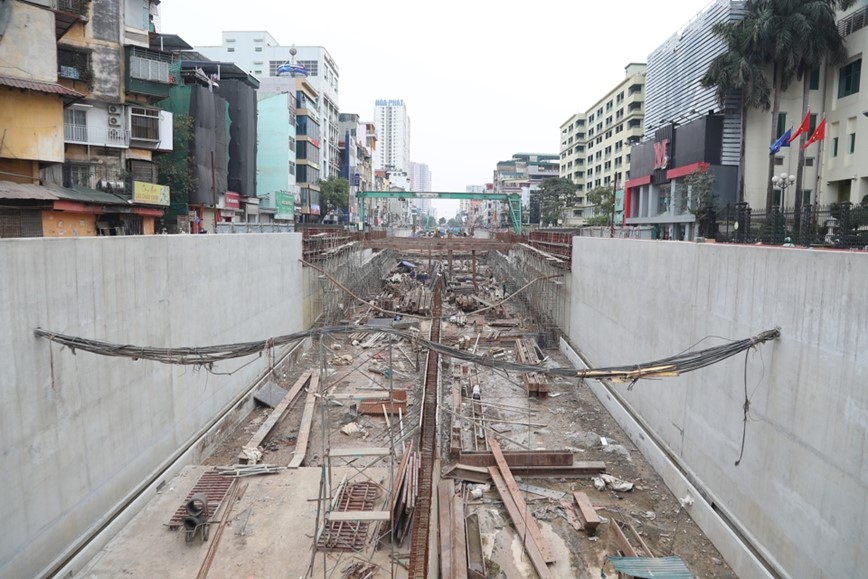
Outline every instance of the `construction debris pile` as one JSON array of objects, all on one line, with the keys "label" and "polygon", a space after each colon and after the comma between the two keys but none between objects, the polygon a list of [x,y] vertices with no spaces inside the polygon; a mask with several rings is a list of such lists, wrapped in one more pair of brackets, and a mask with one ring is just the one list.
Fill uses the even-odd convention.
[{"label": "construction debris pile", "polygon": [[[211,468],[197,477],[165,526],[207,537],[209,528],[236,525],[234,548],[269,532],[267,526],[290,516],[263,510],[283,508],[283,502],[269,503],[280,489],[290,489],[309,514],[292,525],[296,553],[280,567],[292,576],[417,577],[418,559],[434,560],[442,578],[595,576],[613,569],[607,557],[636,557],[651,560],[687,552],[694,568],[699,562],[687,545],[714,550],[637,453],[613,441],[626,439],[573,379],[536,372],[511,372],[422,348],[421,337],[488,359],[542,368],[548,364],[567,365],[558,351],[542,347],[539,330],[487,264],[477,263],[475,254],[469,259],[430,260],[427,265],[401,258],[383,278],[378,292],[349,302],[331,297],[339,314],[324,312],[323,321],[341,317],[367,329],[319,336],[298,362],[276,370],[255,394],[257,410],[209,461]],[[252,552],[249,565],[239,561],[237,551],[229,574],[252,577],[260,554]],[[728,569],[723,565],[693,569],[702,577],[725,577]],[[202,569],[214,564],[220,536],[214,533]],[[202,505],[202,515],[185,527],[190,501]],[[434,285],[444,286],[441,308]],[[323,277],[323,292],[337,290]],[[427,553],[427,548],[429,535],[438,549]],[[425,429],[436,447],[426,446]],[[408,330],[397,336],[385,328]],[[690,542],[682,536],[690,528]]]}]

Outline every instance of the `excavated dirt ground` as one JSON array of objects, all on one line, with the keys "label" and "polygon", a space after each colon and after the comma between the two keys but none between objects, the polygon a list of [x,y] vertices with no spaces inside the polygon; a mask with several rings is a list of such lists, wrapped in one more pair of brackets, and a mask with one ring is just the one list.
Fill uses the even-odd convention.
[{"label": "excavated dirt ground", "polygon": [[[735,576],[720,555],[588,388],[571,379],[550,378],[549,397],[541,399],[527,397],[520,376],[473,365],[470,372],[478,373],[482,400],[502,406],[487,410],[485,416],[517,423],[499,423],[503,450],[518,450],[517,442],[533,449],[572,449],[575,461],[605,461],[606,473],[634,484],[632,492],[596,491],[590,476],[570,479],[527,479],[526,483],[565,493],[564,499],[571,502],[572,491],[585,491],[603,520],[594,537],[571,527],[560,501],[525,492],[528,505],[558,559],[550,568],[556,577],[600,577],[601,567],[609,577],[615,572],[604,557],[618,554],[609,528],[615,518],[632,526],[656,556],[678,555],[696,577],[725,579]],[[358,415],[349,397],[390,388],[390,382],[380,371],[389,366],[390,344],[385,336],[371,347],[363,348],[364,337],[344,335],[328,338],[310,348],[296,365],[273,380],[287,390],[305,370],[319,372],[322,359],[326,359],[324,383],[331,398],[325,422],[317,405],[305,466],[321,466],[324,448],[381,447],[390,445],[383,416]],[[532,577],[536,575],[495,489],[486,491],[480,499],[467,501],[465,514],[478,513],[488,577]],[[423,374],[415,369],[417,361],[424,370],[426,356],[406,340],[391,343],[392,388],[409,390],[408,408],[401,425],[406,433],[417,421]],[[306,394],[302,392],[263,444],[262,464],[287,465],[293,457]],[[236,463],[239,450],[268,416],[271,409],[259,406],[204,464],[225,465]],[[381,548],[375,553],[370,539],[367,554],[361,553],[355,558],[372,560],[380,566],[374,577],[390,577],[390,566],[397,576],[407,576],[401,564],[389,564],[389,554],[402,561],[407,552],[407,540],[402,546]],[[441,342],[454,347],[461,336],[489,335],[495,330],[488,326],[459,325],[446,321],[459,312],[445,302]],[[390,466],[388,460],[360,459],[351,462],[356,480],[368,476],[387,481],[399,458]],[[451,401],[452,372],[461,373],[460,362],[452,360],[449,369],[442,369],[442,400]],[[535,333],[524,314],[508,304],[505,317],[523,321],[520,327],[500,331],[507,333]],[[480,344],[478,352],[483,355],[491,347],[505,349],[500,359],[515,361],[509,341],[498,344]],[[556,350],[544,350],[546,365],[569,366],[567,360]],[[425,320],[417,322],[421,334],[426,337],[431,323]],[[313,537],[315,520],[298,531]],[[450,414],[441,412],[441,428],[448,428]],[[358,306],[352,314],[363,318],[366,308]],[[465,442],[474,439],[469,425],[464,432]],[[451,464],[443,458],[444,472]]]}]

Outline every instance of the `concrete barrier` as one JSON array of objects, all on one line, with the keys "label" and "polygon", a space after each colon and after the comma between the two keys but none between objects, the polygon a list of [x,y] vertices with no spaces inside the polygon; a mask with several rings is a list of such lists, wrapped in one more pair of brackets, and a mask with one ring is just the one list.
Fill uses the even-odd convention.
[{"label": "concrete barrier", "polygon": [[[692,347],[704,348],[780,326],[781,338],[750,353],[674,379],[638,382],[629,392],[624,385],[613,389],[667,452],[690,473],[689,482],[728,526],[752,546],[752,559],[765,561],[756,572],[795,576],[857,577],[866,563],[863,530],[868,525],[866,431],[868,427],[868,333],[868,253],[715,244],[574,238],[569,337],[593,366],[604,366],[653,361]],[[750,405],[743,454],[741,449],[746,392]]]},{"label": "concrete barrier", "polygon": [[0,240],[0,439],[2,476],[0,514],[5,532],[0,535],[0,577],[37,577],[55,570],[90,534],[106,525],[135,490],[180,450],[203,435],[203,430],[267,369],[270,356],[254,357],[218,363],[212,370],[72,352],[32,335],[37,328],[117,343],[163,347],[198,346],[257,340],[302,330],[301,234],[241,234],[229,236],[169,236]]}]

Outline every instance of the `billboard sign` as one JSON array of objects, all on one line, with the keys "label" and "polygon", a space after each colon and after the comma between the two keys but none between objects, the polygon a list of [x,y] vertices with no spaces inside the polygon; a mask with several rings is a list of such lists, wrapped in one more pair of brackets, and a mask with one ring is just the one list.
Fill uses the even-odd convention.
[{"label": "billboard sign", "polygon": [[170,190],[169,186],[137,181],[133,181],[133,202],[138,203],[165,206],[170,206]]},{"label": "billboard sign", "polygon": [[294,221],[295,201],[295,196],[291,193],[280,191],[275,193],[276,197],[275,203],[276,207],[275,219]]},{"label": "billboard sign", "polygon": [[240,194],[236,192],[226,191],[224,195],[224,209],[240,209]]}]

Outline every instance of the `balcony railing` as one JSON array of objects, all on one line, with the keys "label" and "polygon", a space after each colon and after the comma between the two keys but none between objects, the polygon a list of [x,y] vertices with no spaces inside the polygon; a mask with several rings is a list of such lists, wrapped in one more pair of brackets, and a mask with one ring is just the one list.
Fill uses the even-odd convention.
[{"label": "balcony railing", "polygon": [[67,124],[64,124],[64,141],[68,143],[73,143],[95,145],[121,147],[127,147],[129,144],[129,135],[126,130],[117,128],[91,127],[85,125]]},{"label": "balcony railing", "polygon": [[839,33],[843,38],[865,27],[868,22],[868,6],[867,6],[842,19],[838,23],[838,29]]},{"label": "balcony railing", "polygon": [[57,0],[57,10],[76,14],[80,16],[87,16],[88,12],[88,4],[90,0]]},{"label": "balcony railing", "polygon": [[130,77],[141,80],[170,84],[169,66],[173,61],[172,55],[165,53],[144,49],[137,47],[131,47],[130,54]]},{"label": "balcony railing", "polygon": [[76,80],[88,83],[92,80],[92,74],[89,62],[89,54],[68,49],[58,48],[57,52],[58,68],[58,77],[66,79]]}]

